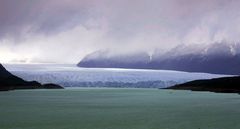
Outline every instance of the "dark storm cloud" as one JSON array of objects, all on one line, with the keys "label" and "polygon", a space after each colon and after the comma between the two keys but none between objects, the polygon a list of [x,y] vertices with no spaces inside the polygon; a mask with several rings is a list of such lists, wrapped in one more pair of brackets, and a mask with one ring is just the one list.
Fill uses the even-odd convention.
[{"label": "dark storm cloud", "polygon": [[[227,20],[234,20],[235,14],[239,15],[239,11],[238,7],[239,3],[237,0],[163,0],[130,0],[132,1],[122,0],[117,1],[109,0],[60,0],[62,1],[54,0],[0,0],[0,36],[3,37],[7,35],[19,37],[26,33],[37,33],[37,32],[49,34],[55,33],[67,30],[80,24],[85,24],[86,20],[98,17],[105,19],[109,27],[109,33],[122,37],[135,35],[139,32],[144,31],[156,31],[160,30],[169,31],[169,33],[178,33],[178,36],[184,37],[188,31],[201,24],[202,20],[206,17],[212,17],[208,15],[214,15],[218,18],[219,22],[214,24],[227,24],[226,18],[230,18]],[[213,28],[214,30],[221,25]]]},{"label": "dark storm cloud", "polygon": [[[182,43],[189,44],[195,43],[202,44],[225,41],[230,42],[240,42],[240,8],[240,0],[0,0],[0,59],[6,57],[7,54],[10,59],[21,58],[31,60],[35,60],[59,62],[77,62],[86,54],[95,50],[109,48],[120,52],[131,51],[152,51],[153,49],[160,48],[166,50]],[[30,56],[27,51],[32,51]]]},{"label": "dark storm cloud", "polygon": [[14,37],[25,36],[21,34],[30,33],[44,33],[48,34],[55,33],[59,31],[63,31],[66,29],[70,29],[80,22],[84,21],[87,12],[87,8],[78,3],[75,6],[71,1],[41,0],[0,0],[0,37],[8,36],[12,36]]}]

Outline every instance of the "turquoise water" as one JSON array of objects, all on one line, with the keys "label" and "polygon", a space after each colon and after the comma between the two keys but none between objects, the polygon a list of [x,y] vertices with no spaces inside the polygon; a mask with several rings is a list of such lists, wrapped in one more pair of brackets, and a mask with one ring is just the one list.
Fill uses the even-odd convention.
[{"label": "turquoise water", "polygon": [[96,88],[90,89],[86,88],[84,89],[48,90],[22,90],[6,92],[0,92],[0,128],[3,129],[240,129],[240,96],[237,94],[220,94],[204,92],[179,91],[150,89],[108,89]]}]

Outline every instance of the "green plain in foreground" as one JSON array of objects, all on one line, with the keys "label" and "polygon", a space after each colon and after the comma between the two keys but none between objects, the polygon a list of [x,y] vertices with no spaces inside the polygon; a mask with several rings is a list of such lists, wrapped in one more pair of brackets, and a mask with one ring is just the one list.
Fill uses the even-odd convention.
[{"label": "green plain in foreground", "polygon": [[3,129],[240,129],[240,95],[236,94],[220,94],[204,92],[179,91],[151,89],[108,89],[95,88],[91,89],[76,89],[54,90],[22,90],[6,92],[0,92],[0,128]]}]

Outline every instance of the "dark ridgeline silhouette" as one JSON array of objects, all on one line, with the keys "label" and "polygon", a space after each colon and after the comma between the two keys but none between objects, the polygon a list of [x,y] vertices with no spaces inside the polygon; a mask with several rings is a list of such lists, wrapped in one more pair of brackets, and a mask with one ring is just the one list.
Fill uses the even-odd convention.
[{"label": "dark ridgeline silhouette", "polygon": [[81,67],[115,68],[122,68],[145,69],[154,69],[173,70],[191,72],[200,72],[220,74],[225,74],[240,75],[240,46],[237,44],[217,43],[205,46],[198,45],[200,46],[193,45],[187,46],[183,45],[175,48],[164,54],[159,54],[159,51],[155,51],[151,57],[147,53],[141,52],[140,53],[115,55],[109,56],[109,51],[98,51],[90,54],[86,56],[83,60],[79,62],[78,66]]},{"label": "dark ridgeline silhouette", "polygon": [[166,88],[164,89],[169,89],[184,90],[201,91],[207,91],[223,93],[240,93],[240,77],[238,76],[234,77],[228,77],[220,78],[205,80],[198,80],[192,81],[185,83],[181,84]]},{"label": "dark ridgeline silhouette", "polygon": [[58,85],[52,84],[45,84],[43,85],[36,81],[26,81],[14,75],[9,72],[0,64],[0,91],[5,91],[17,89],[60,89],[64,88]]}]

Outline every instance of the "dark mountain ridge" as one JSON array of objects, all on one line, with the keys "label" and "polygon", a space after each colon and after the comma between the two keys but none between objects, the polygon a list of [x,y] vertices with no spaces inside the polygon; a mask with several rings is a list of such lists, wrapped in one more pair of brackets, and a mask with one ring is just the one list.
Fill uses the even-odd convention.
[{"label": "dark mountain ridge", "polygon": [[157,49],[150,57],[148,53],[140,52],[142,53],[124,54],[120,55],[108,56],[108,52],[98,51],[87,55],[84,59],[80,61],[78,65],[79,67],[110,68],[122,68],[145,69],[152,69],[173,70],[191,72],[203,72],[208,73],[221,74],[240,75],[240,45],[235,43],[230,44],[224,43],[215,43],[208,45],[182,45],[172,49],[164,54],[159,54],[160,53]]},{"label": "dark mountain ridge", "polygon": [[165,54],[163,55],[154,54],[152,60],[149,65],[151,68],[158,69],[177,70],[181,71],[194,72],[201,72],[219,74],[228,74],[239,75],[240,73],[240,67],[239,69],[240,61],[240,46],[236,44],[217,43],[205,46],[196,46],[194,45],[178,47],[171,50]]},{"label": "dark mountain ridge", "polygon": [[36,81],[26,81],[14,75],[9,72],[0,64],[0,91],[5,91],[19,89],[60,89],[64,88],[58,85],[52,84],[45,84],[43,85]]},{"label": "dark mountain ridge", "polygon": [[185,83],[176,85],[171,87],[165,88],[166,89],[184,90],[201,91],[206,91],[222,93],[240,93],[240,76],[236,76],[234,77],[228,77],[220,78],[205,80],[198,80],[192,81]]}]

